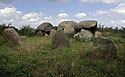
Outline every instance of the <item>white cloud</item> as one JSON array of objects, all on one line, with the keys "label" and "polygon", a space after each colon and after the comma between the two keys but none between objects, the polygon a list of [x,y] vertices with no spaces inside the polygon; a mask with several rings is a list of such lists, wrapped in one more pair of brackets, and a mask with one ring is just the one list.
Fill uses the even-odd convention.
[{"label": "white cloud", "polygon": [[58,24],[64,21],[71,21],[71,19],[65,18],[55,18],[57,19],[53,19],[55,20],[51,22],[56,26],[58,26]]},{"label": "white cloud", "polygon": [[64,18],[66,19],[59,19],[59,22],[66,21],[70,21],[72,19],[68,19]]},{"label": "white cloud", "polygon": [[125,27],[125,20],[111,20],[110,23],[117,26],[118,27]]},{"label": "white cloud", "polygon": [[6,8],[0,9],[0,24],[7,23],[5,24],[12,23],[12,25],[13,25],[18,28],[19,28],[23,25],[29,25],[30,23],[31,27],[35,27],[34,28],[40,24],[42,22],[43,22],[42,18],[41,18],[43,14],[41,13],[35,13],[37,12],[32,13],[24,14],[20,11],[16,10],[16,8],[12,7],[13,8],[8,7],[4,7]]},{"label": "white cloud", "polygon": [[66,13],[62,13],[58,14],[58,17],[61,18],[67,18],[68,16],[68,14]]},{"label": "white cloud", "polygon": [[125,2],[125,0],[81,0],[79,1],[84,2],[97,3],[104,3],[109,4],[116,3]]},{"label": "white cloud", "polygon": [[59,10],[60,12],[64,12],[64,10]]},{"label": "white cloud", "polygon": [[120,22],[125,24],[125,20],[120,20],[122,21]]},{"label": "white cloud", "polygon": [[109,26],[110,24],[110,27],[115,27],[113,28],[118,27],[122,27],[120,26],[125,27],[125,3],[119,3],[119,4],[114,7],[115,8],[104,10],[96,10],[95,13],[91,12],[89,14],[93,16],[97,16],[98,19],[103,22],[104,21],[106,25],[107,22]]},{"label": "white cloud", "polygon": [[52,20],[54,18],[52,16],[49,16],[45,17],[45,20]]},{"label": "white cloud", "polygon": [[111,23],[114,24],[122,24],[120,23],[125,24],[125,20],[111,20]]},{"label": "white cloud", "polygon": [[6,7],[4,9],[0,9],[0,18],[5,19],[10,19],[15,18],[13,19],[18,19],[19,17],[22,13],[21,11],[17,11],[16,8],[12,8]]},{"label": "white cloud", "polygon": [[29,19],[33,18],[37,18],[43,15],[41,15],[42,13],[39,14],[35,12],[33,13],[29,13],[24,15],[23,18],[24,19],[28,20]]},{"label": "white cloud", "polygon": [[113,9],[111,9],[111,11],[117,13],[125,15],[125,3],[121,3]]},{"label": "white cloud", "polygon": [[96,10],[96,12],[95,13],[91,13],[90,11],[89,15],[95,16],[102,15],[106,15],[110,13],[109,10]]},{"label": "white cloud", "polygon": [[36,28],[37,26],[43,22],[42,15],[44,14],[40,13],[32,12],[34,13],[30,13],[26,14],[23,16],[21,22],[22,20],[21,24],[26,24],[26,25],[30,24],[32,28],[33,27]]},{"label": "white cloud", "polygon": [[59,23],[63,21],[70,21],[72,19],[64,18],[53,18],[52,16],[48,16],[44,18],[44,22],[49,22],[53,24],[54,26],[58,26]]},{"label": "white cloud", "polygon": [[68,1],[70,0],[43,0],[49,3],[62,3],[63,1],[63,3]]},{"label": "white cloud", "polygon": [[96,14],[99,15],[107,14],[110,13],[106,10],[96,10]]},{"label": "white cloud", "polygon": [[13,8],[8,7],[4,7],[6,8],[0,9],[0,24],[6,23],[5,24],[13,23],[12,24],[12,25],[19,29],[20,27],[21,29],[22,25],[29,25],[29,23],[32,28],[38,28],[36,27],[40,25],[38,24],[40,24],[47,21],[51,23],[55,26],[56,25],[57,26],[60,22],[68,20],[69,20],[71,19],[67,19],[68,15],[69,14],[63,13],[59,14],[59,18],[54,18],[51,16],[49,16],[43,17],[43,13],[41,11],[40,13],[34,12],[29,13],[25,14],[23,12],[19,11],[15,8],[11,7]]},{"label": "white cloud", "polygon": [[82,18],[86,16],[86,13],[79,13],[75,15],[75,17],[80,18]]},{"label": "white cloud", "polygon": [[102,2],[109,4],[115,3],[116,0],[102,0]]},{"label": "white cloud", "polygon": [[115,17],[124,17],[125,15],[125,3],[119,3],[117,6],[111,9],[103,10],[96,10],[96,12],[94,13],[89,13],[89,14],[94,16],[103,15],[103,16],[106,15],[104,16]]}]

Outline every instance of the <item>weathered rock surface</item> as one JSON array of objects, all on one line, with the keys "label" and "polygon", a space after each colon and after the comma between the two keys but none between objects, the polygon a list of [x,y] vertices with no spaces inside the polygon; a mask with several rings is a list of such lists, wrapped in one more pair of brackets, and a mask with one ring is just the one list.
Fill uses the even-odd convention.
[{"label": "weathered rock surface", "polygon": [[79,25],[75,27],[77,28],[90,28],[98,26],[97,25],[97,21],[93,20],[84,20],[86,21],[82,21],[77,24]]},{"label": "weathered rock surface", "polygon": [[61,22],[58,26],[58,29],[60,29],[60,28],[64,30],[64,33],[66,33],[69,34],[67,33],[71,34],[75,32],[75,31],[74,27],[77,26],[77,23],[73,21],[65,21]]},{"label": "weathered rock surface", "polygon": [[82,29],[81,32],[74,35],[74,38],[79,39],[81,39],[83,41],[88,41],[92,40],[93,36],[93,35],[90,31]]},{"label": "weathered rock surface", "polygon": [[113,58],[117,56],[117,50],[113,43],[109,38],[105,37],[97,37],[99,38],[95,38],[93,41],[94,48],[101,50],[104,50],[105,52],[105,56],[112,57],[113,57]]},{"label": "weathered rock surface", "polygon": [[37,27],[37,31],[41,31],[47,33],[49,33],[52,28],[52,24],[48,22],[44,22],[46,23],[43,23]]},{"label": "weathered rock surface", "polygon": [[64,33],[67,34],[74,34],[75,32],[75,31],[74,27],[66,26],[64,30]]},{"label": "weathered rock surface", "polygon": [[77,24],[77,26],[75,26],[75,30],[77,31],[81,31],[81,29],[84,29],[89,30],[94,33],[96,31],[97,25],[97,21],[93,20],[84,20],[86,21],[82,21]]},{"label": "weathered rock surface", "polygon": [[61,28],[63,29],[67,26],[74,27],[78,24],[74,21],[65,21],[61,22],[58,26],[58,28]]},{"label": "weathered rock surface", "polygon": [[54,37],[53,36],[56,32],[56,30],[55,29],[51,29],[50,33],[50,37]]},{"label": "weathered rock surface", "polygon": [[8,28],[4,30],[4,32],[3,36],[4,40],[9,41],[10,41],[15,44],[21,44],[21,42],[18,32],[14,31],[16,30],[12,28]]},{"label": "weathered rock surface", "polygon": [[102,32],[96,31],[94,35],[95,38],[101,37],[102,34],[100,33]]},{"label": "weathered rock surface", "polygon": [[70,45],[70,43],[67,37],[63,31],[64,30],[57,30],[53,37],[52,38],[52,49],[59,48],[69,47]]}]

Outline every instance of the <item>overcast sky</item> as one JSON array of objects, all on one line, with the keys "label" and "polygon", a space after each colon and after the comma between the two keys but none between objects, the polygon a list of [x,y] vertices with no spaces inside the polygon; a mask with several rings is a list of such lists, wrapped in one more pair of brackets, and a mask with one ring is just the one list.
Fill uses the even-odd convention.
[{"label": "overcast sky", "polygon": [[31,27],[35,28],[40,24],[46,21],[52,22],[51,23],[55,26],[56,26],[62,21],[68,20],[72,20],[78,22],[84,20],[89,20],[87,19],[93,20],[97,20],[99,23],[106,24],[106,26],[119,27],[123,26],[124,28],[125,26],[125,0],[0,0],[0,24],[5,23],[12,23],[12,25],[18,28],[19,28],[23,25],[31,24]]}]

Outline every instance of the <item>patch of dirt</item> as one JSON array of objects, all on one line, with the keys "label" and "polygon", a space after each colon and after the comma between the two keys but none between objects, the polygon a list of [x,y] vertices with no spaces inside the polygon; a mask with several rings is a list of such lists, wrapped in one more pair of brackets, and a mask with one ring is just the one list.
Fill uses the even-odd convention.
[{"label": "patch of dirt", "polygon": [[90,54],[87,54],[87,57],[90,59],[95,59],[100,56],[102,56],[102,53],[98,51],[95,52]]}]

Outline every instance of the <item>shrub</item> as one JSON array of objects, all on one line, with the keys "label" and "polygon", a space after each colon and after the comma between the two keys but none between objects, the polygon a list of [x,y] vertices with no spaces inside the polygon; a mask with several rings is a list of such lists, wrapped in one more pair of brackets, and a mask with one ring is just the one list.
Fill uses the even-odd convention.
[{"label": "shrub", "polygon": [[0,25],[0,35],[2,35],[5,28],[7,28],[7,26],[5,24],[1,24],[3,25]]},{"label": "shrub", "polygon": [[32,30],[34,29],[29,26],[31,25],[26,25],[28,26],[24,26],[19,30],[19,34],[22,35],[29,36],[33,36]]},{"label": "shrub", "polygon": [[125,33],[125,28],[123,27],[120,28],[116,27],[115,28],[111,27],[103,27],[106,25],[102,25],[101,23],[99,24],[98,25],[97,30],[101,32],[109,32],[113,34],[117,34],[115,33],[120,34],[120,33],[123,34]]}]

